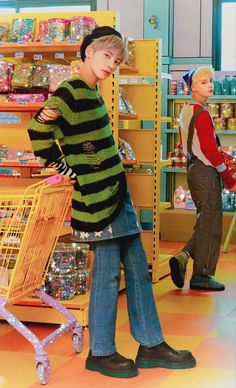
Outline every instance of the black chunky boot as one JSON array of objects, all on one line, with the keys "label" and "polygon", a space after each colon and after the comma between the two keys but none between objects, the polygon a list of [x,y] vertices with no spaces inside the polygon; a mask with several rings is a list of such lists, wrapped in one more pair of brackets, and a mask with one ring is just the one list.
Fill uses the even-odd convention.
[{"label": "black chunky boot", "polygon": [[194,367],[196,365],[196,361],[191,352],[186,350],[182,350],[178,351],[170,347],[167,343],[164,342],[160,344],[150,348],[145,347],[141,345],[139,347],[136,359],[136,366],[139,368],[150,368],[159,367],[173,369],[185,369]]},{"label": "black chunky boot", "polygon": [[123,378],[127,378],[137,376],[138,372],[133,360],[125,358],[117,352],[111,355],[107,356],[93,356],[91,350],[86,360],[86,364],[85,366],[87,370],[96,371],[102,374],[110,377]]}]

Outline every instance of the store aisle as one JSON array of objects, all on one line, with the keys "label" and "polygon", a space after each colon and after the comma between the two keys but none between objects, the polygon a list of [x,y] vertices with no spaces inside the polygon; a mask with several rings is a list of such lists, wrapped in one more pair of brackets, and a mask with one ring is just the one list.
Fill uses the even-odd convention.
[{"label": "store aisle", "polygon": [[[225,292],[219,293],[196,291],[190,291],[188,285],[191,272],[190,265],[186,285],[183,290],[178,290],[172,285],[169,275],[154,286],[154,291],[165,337],[168,343],[174,347],[191,349],[197,360],[197,367],[189,370],[148,369],[140,369],[137,377],[130,379],[117,379],[105,377],[95,372],[90,372],[84,369],[84,363],[88,350],[88,330],[85,331],[85,343],[83,352],[79,355],[74,355],[70,334],[65,335],[59,340],[47,348],[53,371],[48,388],[101,388],[105,386],[109,388],[131,387],[138,388],[179,388],[216,388],[236,388],[236,382],[236,284],[236,245],[226,254],[221,254],[217,277],[221,281],[227,286]],[[0,325],[0,387],[9,388],[36,388],[41,386],[36,382],[36,374],[34,366],[34,351],[29,343],[6,323],[1,320]],[[134,357],[138,346],[129,334],[129,327],[127,315],[125,291],[119,296],[119,305],[117,327],[117,339],[118,351],[128,357]],[[51,331],[50,326],[33,324],[28,326],[39,336],[45,336]],[[163,252],[175,252],[183,245],[178,243],[161,243]]]}]

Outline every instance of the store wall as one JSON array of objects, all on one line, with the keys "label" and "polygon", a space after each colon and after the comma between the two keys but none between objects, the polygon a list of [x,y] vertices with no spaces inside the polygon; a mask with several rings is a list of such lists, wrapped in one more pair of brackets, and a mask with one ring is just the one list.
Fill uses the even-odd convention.
[{"label": "store wall", "polygon": [[97,10],[109,10],[118,12],[120,16],[120,30],[123,35],[131,37],[135,39],[143,39],[143,14],[144,0],[97,0]]}]

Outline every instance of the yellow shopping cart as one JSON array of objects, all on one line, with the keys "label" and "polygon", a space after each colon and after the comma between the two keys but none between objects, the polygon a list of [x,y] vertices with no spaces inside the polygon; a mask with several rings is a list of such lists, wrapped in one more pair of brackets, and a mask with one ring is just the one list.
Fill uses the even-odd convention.
[{"label": "yellow shopping cart", "polygon": [[[77,322],[75,317],[61,304],[43,291],[42,282],[47,272],[56,243],[58,239],[60,230],[64,222],[71,200],[73,186],[60,175],[55,175],[31,186],[24,190],[1,192],[0,197],[0,315],[35,347],[36,366],[39,384],[47,384],[50,378],[51,372],[50,362],[44,346],[53,342],[66,331],[72,330],[72,339],[75,351],[78,353],[82,351],[83,343],[83,333],[82,328]],[[47,304],[67,318],[67,322],[63,324],[47,337],[40,341],[35,334],[31,331],[11,313],[7,310],[6,305],[15,303],[32,292]]]}]

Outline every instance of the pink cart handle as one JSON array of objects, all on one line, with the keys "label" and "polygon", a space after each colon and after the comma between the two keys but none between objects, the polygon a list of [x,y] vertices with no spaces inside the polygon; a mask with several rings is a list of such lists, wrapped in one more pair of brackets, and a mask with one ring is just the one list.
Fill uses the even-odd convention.
[{"label": "pink cart handle", "polygon": [[54,175],[49,177],[45,179],[48,184],[51,185],[57,184],[61,183],[64,179],[62,175],[60,174],[56,174]]}]

